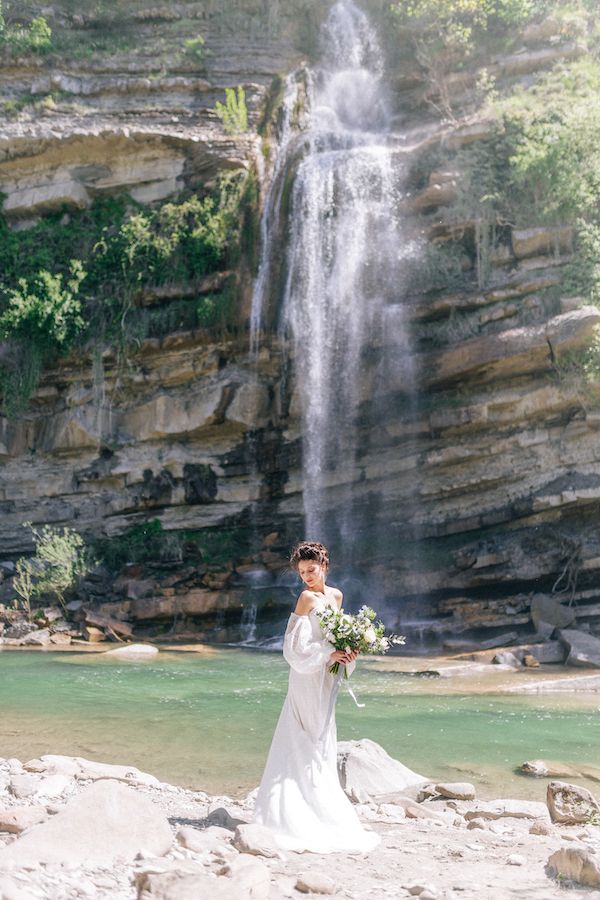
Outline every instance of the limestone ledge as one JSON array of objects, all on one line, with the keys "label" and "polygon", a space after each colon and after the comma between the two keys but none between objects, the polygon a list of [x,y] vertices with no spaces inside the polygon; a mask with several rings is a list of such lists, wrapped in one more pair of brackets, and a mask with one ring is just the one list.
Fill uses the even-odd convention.
[{"label": "limestone ledge", "polygon": [[5,132],[0,142],[0,188],[6,195],[4,209],[9,217],[31,220],[40,214],[59,208],[86,208],[98,197],[125,191],[137,202],[146,203],[165,199],[188,185],[211,180],[221,170],[249,167],[257,151],[256,139],[246,136],[234,140],[217,129],[198,131],[156,126],[120,126],[104,121],[74,123],[67,119],[49,126],[32,128],[29,132],[22,128],[12,135]]}]

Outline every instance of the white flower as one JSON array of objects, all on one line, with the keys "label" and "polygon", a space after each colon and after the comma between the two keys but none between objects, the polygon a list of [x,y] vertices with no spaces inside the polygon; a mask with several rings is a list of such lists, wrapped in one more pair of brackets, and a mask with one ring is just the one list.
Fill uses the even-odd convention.
[{"label": "white flower", "polygon": [[377,641],[377,636],[375,630],[372,625],[365,630],[364,635],[366,640],[369,644],[373,644]]}]

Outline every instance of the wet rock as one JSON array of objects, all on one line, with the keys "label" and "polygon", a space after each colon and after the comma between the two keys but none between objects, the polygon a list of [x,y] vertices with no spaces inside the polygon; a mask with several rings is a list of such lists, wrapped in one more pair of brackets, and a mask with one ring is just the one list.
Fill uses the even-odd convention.
[{"label": "wet rock", "polygon": [[185,500],[187,504],[206,504],[214,501],[218,491],[217,478],[216,474],[210,465],[198,464],[193,464],[189,463],[184,466],[183,475],[184,482]]},{"label": "wet rock", "polygon": [[272,832],[268,829],[261,825],[253,823],[237,825],[233,840],[233,846],[242,853],[244,853],[271,858],[275,858],[280,855]]},{"label": "wet rock", "polygon": [[350,796],[353,790],[363,792],[371,796],[375,796],[402,790],[409,786],[427,781],[427,779],[390,757],[382,747],[367,738],[358,741],[338,742],[338,772],[341,784],[346,793]]},{"label": "wet rock", "polygon": [[548,858],[547,867],[552,876],[571,880],[577,883],[592,887],[600,887],[600,857],[583,848],[570,847],[557,850]]},{"label": "wet rock", "polygon": [[547,762],[543,760],[531,760],[523,763],[520,767],[520,771],[527,775],[535,777],[549,777],[553,778],[566,777],[581,777],[581,772],[569,765],[558,762]]},{"label": "wet rock", "polygon": [[600,639],[580,631],[572,629],[564,629],[559,632],[559,640],[564,644],[568,651],[568,655],[566,661],[567,665],[582,667],[600,668]]},{"label": "wet rock", "polygon": [[586,823],[594,816],[600,815],[600,806],[590,791],[580,786],[559,781],[553,781],[548,784],[547,791],[547,804],[552,821],[564,824],[571,824]]},{"label": "wet rock", "polygon": [[114,781],[104,780],[91,785],[67,803],[64,810],[29,831],[0,851],[0,867],[11,861],[18,865],[71,862],[89,865],[111,865],[117,860],[132,860],[141,849],[160,855],[167,852],[172,842],[171,830],[166,816],[149,799]]}]

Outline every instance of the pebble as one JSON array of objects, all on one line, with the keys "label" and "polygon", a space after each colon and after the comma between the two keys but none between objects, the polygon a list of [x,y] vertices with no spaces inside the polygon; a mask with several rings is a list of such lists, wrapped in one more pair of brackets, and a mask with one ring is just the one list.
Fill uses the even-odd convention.
[{"label": "pebble", "polygon": [[520,866],[525,865],[527,859],[523,855],[519,854],[510,854],[507,859],[507,865]]}]

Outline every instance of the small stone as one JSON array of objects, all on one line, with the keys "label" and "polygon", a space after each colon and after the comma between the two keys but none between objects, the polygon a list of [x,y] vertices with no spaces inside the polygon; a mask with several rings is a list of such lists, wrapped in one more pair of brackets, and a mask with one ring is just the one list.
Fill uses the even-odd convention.
[{"label": "small stone", "polygon": [[475,789],[473,785],[469,783],[439,783],[435,785],[436,791],[441,795],[449,799],[470,800],[475,799]]},{"label": "small stone", "polygon": [[304,872],[298,875],[295,886],[296,890],[302,893],[309,893],[327,895],[331,895],[335,893],[337,889],[336,882],[327,875],[316,872]]},{"label": "small stone", "polygon": [[272,858],[278,857],[280,854],[273,835],[270,830],[259,824],[252,823],[238,825],[234,834],[233,844],[241,853],[245,853]]},{"label": "small stone", "polygon": [[218,807],[210,812],[204,821],[205,826],[218,826],[229,830],[234,831],[238,825],[247,824],[242,820],[234,817],[223,807]]},{"label": "small stone", "polygon": [[507,859],[507,864],[514,866],[520,866],[525,865],[526,859],[523,855],[519,854],[510,854]]}]

